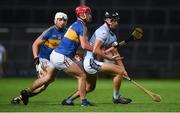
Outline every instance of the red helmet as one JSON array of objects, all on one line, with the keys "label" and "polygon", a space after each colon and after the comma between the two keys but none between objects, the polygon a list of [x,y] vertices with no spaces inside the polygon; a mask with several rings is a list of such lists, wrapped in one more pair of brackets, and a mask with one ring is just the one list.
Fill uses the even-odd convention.
[{"label": "red helmet", "polygon": [[75,12],[76,12],[76,16],[79,17],[81,14],[88,13],[88,12],[91,13],[91,9],[87,6],[83,5],[79,5],[81,6],[76,7]]}]

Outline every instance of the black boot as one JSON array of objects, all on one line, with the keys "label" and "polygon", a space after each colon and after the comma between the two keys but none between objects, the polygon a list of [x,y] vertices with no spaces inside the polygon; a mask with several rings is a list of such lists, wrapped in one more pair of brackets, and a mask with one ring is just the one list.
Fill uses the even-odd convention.
[{"label": "black boot", "polygon": [[132,102],[132,100],[128,98],[125,98],[121,96],[119,96],[118,99],[114,99],[114,96],[113,99],[112,99],[114,104],[127,104],[131,102]]}]

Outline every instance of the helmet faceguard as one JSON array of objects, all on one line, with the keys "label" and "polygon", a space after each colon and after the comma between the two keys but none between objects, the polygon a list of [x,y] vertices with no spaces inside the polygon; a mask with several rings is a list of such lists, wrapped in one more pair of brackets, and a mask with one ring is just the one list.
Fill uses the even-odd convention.
[{"label": "helmet faceguard", "polygon": [[113,11],[106,11],[105,14],[104,18],[107,19],[105,18],[110,18],[108,19],[119,21],[120,18],[118,13]]}]

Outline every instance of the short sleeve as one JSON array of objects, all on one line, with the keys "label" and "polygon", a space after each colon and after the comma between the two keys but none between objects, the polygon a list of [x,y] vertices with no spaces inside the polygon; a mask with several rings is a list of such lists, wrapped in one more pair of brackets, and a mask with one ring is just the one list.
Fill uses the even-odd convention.
[{"label": "short sleeve", "polygon": [[96,39],[101,40],[103,42],[105,42],[107,38],[107,32],[103,30],[101,30],[103,31],[99,30],[95,32]]},{"label": "short sleeve", "polygon": [[76,24],[75,26],[73,26],[72,30],[73,28],[76,32],[78,36],[86,36],[87,32],[87,30],[86,26],[80,23]]},{"label": "short sleeve", "polygon": [[44,31],[40,36],[40,37],[42,40],[46,40],[50,37],[51,31],[48,29]]}]

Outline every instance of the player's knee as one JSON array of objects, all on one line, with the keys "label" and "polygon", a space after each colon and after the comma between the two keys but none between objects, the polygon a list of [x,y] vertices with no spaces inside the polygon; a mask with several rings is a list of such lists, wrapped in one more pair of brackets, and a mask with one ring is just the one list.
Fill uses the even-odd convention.
[{"label": "player's knee", "polygon": [[51,76],[47,75],[48,76],[44,76],[44,80],[47,85],[51,80]]},{"label": "player's knee", "polygon": [[119,74],[118,73],[115,77],[119,79],[122,79],[122,75]]},{"label": "player's knee", "polygon": [[80,73],[78,77],[78,79],[85,80],[86,80],[86,74],[84,73]]},{"label": "player's knee", "polygon": [[120,76],[123,75],[124,72],[123,71],[119,65],[118,73],[116,73]]}]

